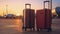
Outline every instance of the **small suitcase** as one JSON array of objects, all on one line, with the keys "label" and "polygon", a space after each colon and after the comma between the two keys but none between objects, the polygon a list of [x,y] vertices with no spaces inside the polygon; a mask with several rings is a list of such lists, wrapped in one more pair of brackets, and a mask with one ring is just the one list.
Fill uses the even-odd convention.
[{"label": "small suitcase", "polygon": [[[25,8],[23,11],[24,20],[23,25],[23,29],[25,29],[25,32],[27,28],[32,29],[32,27],[34,31],[35,29],[35,10],[33,9],[31,9],[31,5],[32,4],[25,4]],[[27,5],[29,5],[30,6],[29,10],[27,7],[26,9]]]},{"label": "small suitcase", "polygon": [[51,14],[51,9],[45,9],[45,3],[44,5],[44,9],[40,10],[37,10],[36,15],[36,23],[37,31],[43,30],[46,29],[49,31],[47,32],[51,31],[51,19],[52,21]]}]

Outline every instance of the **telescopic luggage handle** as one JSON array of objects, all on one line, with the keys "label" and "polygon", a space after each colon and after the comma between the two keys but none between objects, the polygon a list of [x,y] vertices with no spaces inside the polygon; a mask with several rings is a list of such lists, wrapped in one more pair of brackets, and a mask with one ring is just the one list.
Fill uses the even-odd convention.
[{"label": "telescopic luggage handle", "polygon": [[45,7],[45,3],[47,3],[48,2],[48,8],[47,9],[49,9],[49,3],[50,1],[44,1],[43,4],[44,2],[43,6],[44,4],[44,28],[46,28],[46,12],[47,12],[46,8]]},{"label": "telescopic luggage handle", "polygon": [[31,9],[31,4],[25,4],[25,9]]},{"label": "telescopic luggage handle", "polygon": [[44,1],[44,10],[45,8],[45,3],[49,2],[48,3],[48,10],[50,8],[49,3],[51,1]]}]

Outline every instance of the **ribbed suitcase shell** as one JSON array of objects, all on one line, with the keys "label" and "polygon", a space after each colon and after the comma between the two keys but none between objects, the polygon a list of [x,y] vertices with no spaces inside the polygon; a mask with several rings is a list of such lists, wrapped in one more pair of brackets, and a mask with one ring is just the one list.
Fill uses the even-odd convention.
[{"label": "ribbed suitcase shell", "polygon": [[52,20],[51,15],[51,10],[47,9],[46,8],[45,13],[47,15],[45,15],[46,27],[47,28],[51,28],[51,18]]},{"label": "ribbed suitcase shell", "polygon": [[36,23],[37,29],[50,29],[51,27],[51,10],[49,9],[43,9],[41,10],[37,10],[36,15]]},{"label": "ribbed suitcase shell", "polygon": [[25,9],[23,10],[24,14],[24,27],[27,28],[34,28],[35,26],[35,10],[33,9]]},{"label": "ribbed suitcase shell", "polygon": [[37,10],[36,15],[36,22],[37,28],[44,28],[44,21],[45,23],[44,18],[45,18],[44,15],[44,10]]}]

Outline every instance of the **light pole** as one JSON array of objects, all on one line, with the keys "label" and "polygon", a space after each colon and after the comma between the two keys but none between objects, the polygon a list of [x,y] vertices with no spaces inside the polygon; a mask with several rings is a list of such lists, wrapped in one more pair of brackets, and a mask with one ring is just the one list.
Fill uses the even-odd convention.
[{"label": "light pole", "polygon": [[4,16],[4,9],[3,11],[3,18]]},{"label": "light pole", "polygon": [[51,11],[52,9],[52,0],[50,0],[51,6]]},{"label": "light pole", "polygon": [[6,16],[8,13],[8,5],[6,5]]}]

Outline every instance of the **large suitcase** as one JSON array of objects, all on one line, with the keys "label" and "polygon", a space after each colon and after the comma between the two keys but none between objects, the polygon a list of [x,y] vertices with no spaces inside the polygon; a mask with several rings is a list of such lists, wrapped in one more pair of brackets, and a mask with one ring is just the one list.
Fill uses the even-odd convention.
[{"label": "large suitcase", "polygon": [[25,32],[27,28],[32,29],[32,27],[34,31],[35,29],[35,10],[30,8],[26,8],[27,6],[28,5],[31,7],[31,4],[26,4],[25,5],[25,9],[23,10],[23,14],[24,18],[23,27],[25,30]]},{"label": "large suitcase", "polygon": [[37,10],[36,15],[36,23],[37,31],[38,31],[42,30],[47,29],[47,31],[51,31],[51,9],[45,9],[45,6],[44,9],[41,10]]}]

